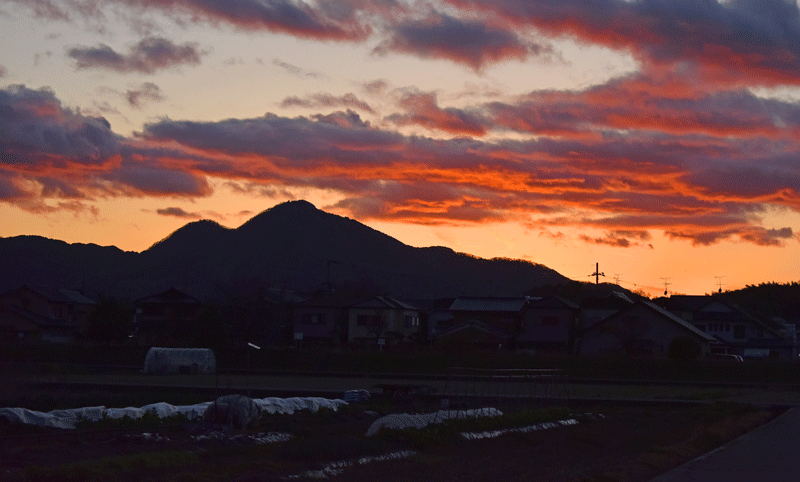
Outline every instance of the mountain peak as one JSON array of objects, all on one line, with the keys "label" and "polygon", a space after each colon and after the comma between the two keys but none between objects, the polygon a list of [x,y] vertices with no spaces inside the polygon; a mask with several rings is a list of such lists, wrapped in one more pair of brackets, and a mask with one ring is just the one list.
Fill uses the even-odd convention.
[{"label": "mountain peak", "polygon": [[166,237],[150,246],[146,251],[163,250],[169,244],[192,242],[199,240],[206,242],[210,242],[218,240],[230,230],[213,220],[203,219],[197,221],[191,222],[183,226]]}]

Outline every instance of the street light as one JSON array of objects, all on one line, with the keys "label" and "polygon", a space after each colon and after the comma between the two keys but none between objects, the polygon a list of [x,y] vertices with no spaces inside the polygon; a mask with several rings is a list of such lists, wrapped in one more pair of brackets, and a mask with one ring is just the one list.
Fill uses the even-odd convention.
[{"label": "street light", "polygon": [[[247,350],[247,385],[248,391],[247,396],[251,398],[251,389],[250,382],[251,384],[250,375],[250,350]],[[252,348],[258,350],[262,349],[260,347],[248,341],[247,345]]]}]

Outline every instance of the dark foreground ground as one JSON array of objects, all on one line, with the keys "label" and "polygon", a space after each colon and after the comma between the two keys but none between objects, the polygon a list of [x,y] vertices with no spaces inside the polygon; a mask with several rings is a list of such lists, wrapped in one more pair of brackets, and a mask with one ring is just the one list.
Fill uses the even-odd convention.
[{"label": "dark foreground ground", "polygon": [[[422,432],[385,432],[369,438],[364,434],[378,415],[415,410],[432,411],[433,407],[405,407],[375,402],[365,405],[351,405],[338,412],[307,413],[265,416],[257,427],[243,431],[228,431],[198,423],[182,423],[165,426],[87,427],[72,431],[46,430],[23,426],[0,426],[0,480],[19,481],[241,481],[272,481],[323,475],[337,481],[397,481],[420,480],[443,481],[569,481],[600,482],[647,481],[673,467],[716,448],[775,417],[780,412],[731,404],[695,405],[635,405],[593,404],[570,408],[580,423],[527,433],[510,433],[496,438],[469,441],[440,429],[428,429]],[[277,432],[293,436],[288,441],[260,443],[265,434]],[[414,454],[403,458],[368,462],[370,458],[393,453]],[[531,407],[499,407],[507,413]]]}]

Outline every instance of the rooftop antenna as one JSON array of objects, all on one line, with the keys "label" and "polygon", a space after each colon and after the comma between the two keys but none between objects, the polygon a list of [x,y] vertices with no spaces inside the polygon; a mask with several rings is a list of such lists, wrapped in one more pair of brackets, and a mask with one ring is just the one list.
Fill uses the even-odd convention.
[{"label": "rooftop antenna", "polygon": [[668,282],[669,279],[671,279],[671,277],[661,277],[660,279],[664,280],[664,285],[665,289],[664,294],[666,297],[668,294],[668,287],[671,283]]},{"label": "rooftop antenna", "polygon": [[596,263],[596,267],[595,272],[590,275],[591,276],[595,276],[596,278],[596,285],[599,285],[599,276],[601,276],[601,275],[605,277],[605,275],[603,272],[599,272],[599,263]]},{"label": "rooftop antenna", "polygon": [[722,278],[726,277],[726,275],[721,275],[723,276],[715,276],[716,281],[718,286],[718,293],[722,293],[722,286],[723,286],[722,282]]},{"label": "rooftop antenna", "polygon": [[615,274],[614,277],[614,281],[616,285],[619,285],[620,281],[620,274]]}]

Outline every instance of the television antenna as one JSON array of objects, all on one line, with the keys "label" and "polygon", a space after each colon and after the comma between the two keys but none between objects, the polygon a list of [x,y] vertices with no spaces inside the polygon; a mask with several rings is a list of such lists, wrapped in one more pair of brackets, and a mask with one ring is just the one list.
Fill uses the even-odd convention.
[{"label": "television antenna", "polygon": [[668,286],[673,283],[669,283],[668,280],[672,278],[670,277],[661,277],[660,280],[661,278],[664,282],[664,295],[667,296],[668,294]]},{"label": "television antenna", "polygon": [[726,275],[721,275],[723,276],[715,276],[716,282],[718,286],[718,293],[722,293],[722,286],[723,288],[722,278],[726,277]]}]

